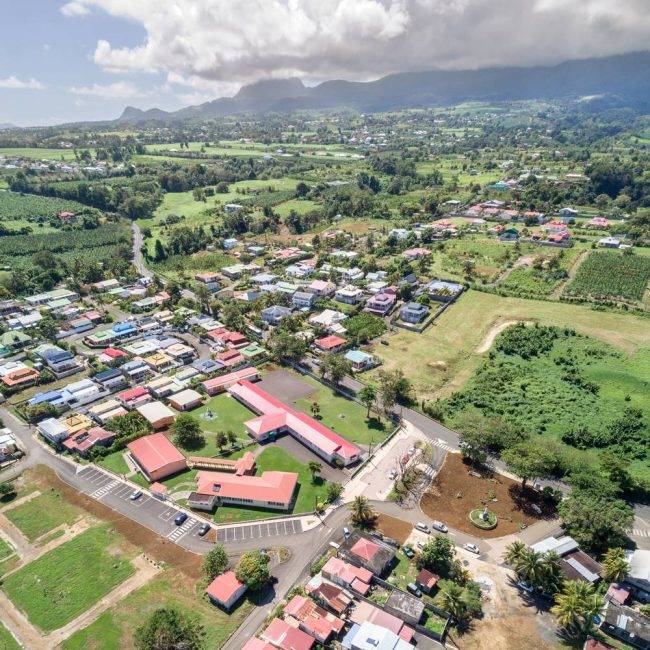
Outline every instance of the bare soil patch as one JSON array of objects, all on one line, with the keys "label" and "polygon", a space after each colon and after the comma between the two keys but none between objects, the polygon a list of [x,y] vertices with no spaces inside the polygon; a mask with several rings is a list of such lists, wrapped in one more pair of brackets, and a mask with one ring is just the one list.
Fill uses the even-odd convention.
[{"label": "bare soil patch", "polygon": [[[444,521],[449,526],[481,538],[495,538],[519,532],[521,524],[529,526],[552,513],[544,511],[542,515],[537,515],[532,506],[537,494],[533,490],[527,490],[522,494],[519,483],[499,474],[484,470],[479,471],[475,467],[465,464],[460,456],[455,454],[447,454],[444,465],[421,500],[420,505],[423,512],[432,518]],[[482,530],[472,525],[468,517],[470,510],[477,508],[482,508],[486,500],[489,510],[497,514],[498,522],[496,528],[489,530]],[[544,504],[539,503],[539,508],[544,508]]]},{"label": "bare soil patch", "polygon": [[290,403],[314,393],[314,387],[308,382],[303,380],[297,375],[291,372],[284,370],[275,370],[265,374],[259,384],[261,388],[269,393],[273,396],[286,402]]},{"label": "bare soil patch", "polygon": [[385,514],[379,514],[376,523],[376,529],[380,531],[384,536],[394,539],[401,544],[403,544],[409,536],[413,528],[412,524],[395,518]]},{"label": "bare soil patch", "polygon": [[69,502],[82,508],[87,512],[96,517],[112,524],[117,532],[134,545],[142,549],[144,553],[159,562],[164,562],[177,568],[191,578],[197,580],[202,576],[201,567],[201,557],[182,548],[176,544],[160,537],[154,532],[113,510],[101,503],[79,492],[61,480],[50,468],[38,466],[35,473],[41,486],[51,487],[57,490]]},{"label": "bare soil patch", "polygon": [[497,336],[507,328],[520,322],[530,323],[530,321],[513,320],[509,320],[492,327],[480,345],[476,348],[475,353],[478,354],[482,354],[488,351],[492,346]]}]

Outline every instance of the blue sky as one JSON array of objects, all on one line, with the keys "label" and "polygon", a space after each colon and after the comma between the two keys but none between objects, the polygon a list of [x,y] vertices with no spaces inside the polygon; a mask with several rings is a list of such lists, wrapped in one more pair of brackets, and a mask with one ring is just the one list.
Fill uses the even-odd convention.
[{"label": "blue sky", "polygon": [[0,122],[28,125],[117,118],[126,105],[174,109],[234,94],[241,85],[265,78],[299,77],[308,84],[335,78],[369,80],[392,72],[434,69],[470,69],[494,66],[552,64],[566,60],[610,55],[648,48],[650,41],[650,14],[647,0],[365,0],[3,0],[0,18]]}]

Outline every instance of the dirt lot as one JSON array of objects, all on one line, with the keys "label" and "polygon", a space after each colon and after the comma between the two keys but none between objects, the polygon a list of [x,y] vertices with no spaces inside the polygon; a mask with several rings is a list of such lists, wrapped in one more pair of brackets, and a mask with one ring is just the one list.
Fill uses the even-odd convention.
[{"label": "dirt lot", "polygon": [[[519,483],[498,474],[484,473],[480,476],[475,476],[476,470],[470,466],[464,464],[460,456],[456,454],[447,454],[445,462],[428,491],[423,496],[420,504],[423,512],[432,518],[442,520],[449,526],[481,538],[495,538],[518,532],[522,523],[528,526],[540,520],[530,507],[529,503],[520,497]],[[482,530],[472,525],[468,517],[470,510],[483,507],[482,501],[496,498],[496,502],[489,501],[488,508],[498,516],[498,525],[493,530]]]},{"label": "dirt lot", "polygon": [[376,527],[382,534],[395,540],[402,544],[404,543],[411,533],[413,526],[409,523],[384,514],[380,514],[377,519]]},{"label": "dirt lot", "polygon": [[267,372],[259,383],[260,388],[286,403],[291,403],[314,392],[314,387],[307,382],[302,380],[297,374],[280,369]]},{"label": "dirt lot", "polygon": [[123,537],[136,546],[142,549],[143,553],[159,562],[163,562],[177,568],[190,578],[197,581],[202,575],[201,568],[201,557],[183,549],[171,541],[163,539],[145,527],[138,524],[109,508],[103,504],[75,490],[59,479],[51,469],[40,465],[29,477],[38,481],[41,491],[51,487],[55,489],[69,502],[82,508],[99,519],[112,523],[115,528]]}]

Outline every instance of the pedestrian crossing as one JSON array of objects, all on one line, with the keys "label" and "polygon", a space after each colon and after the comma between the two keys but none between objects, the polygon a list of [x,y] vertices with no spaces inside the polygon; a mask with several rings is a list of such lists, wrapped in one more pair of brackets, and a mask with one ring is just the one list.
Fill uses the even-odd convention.
[{"label": "pedestrian crossing", "polygon": [[634,528],[636,529],[632,529],[631,534],[633,537],[637,537],[650,538],[650,531],[642,529],[638,529]]},{"label": "pedestrian crossing", "polygon": [[430,440],[430,443],[434,446],[438,447],[445,450],[445,451],[452,452],[458,451],[452,447],[443,440],[439,438],[436,440]]},{"label": "pedestrian crossing", "polygon": [[109,492],[121,482],[114,479],[103,485],[92,493],[91,492],[90,496],[95,499],[100,499]]},{"label": "pedestrian crossing", "polygon": [[175,542],[189,532],[198,521],[192,518],[188,518],[182,525],[175,528],[172,532],[167,535],[167,538],[171,541]]}]

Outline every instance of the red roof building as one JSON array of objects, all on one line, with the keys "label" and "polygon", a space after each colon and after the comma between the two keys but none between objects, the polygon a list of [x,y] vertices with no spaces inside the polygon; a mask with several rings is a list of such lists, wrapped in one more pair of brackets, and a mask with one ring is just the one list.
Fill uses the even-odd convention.
[{"label": "red roof building", "polygon": [[293,627],[287,622],[275,617],[268,627],[261,633],[261,638],[267,641],[282,650],[310,650],[314,643],[315,639],[301,630]]},{"label": "red roof building", "polygon": [[318,605],[310,598],[300,595],[295,595],[284,608],[285,618],[290,617],[298,622],[300,629],[314,637],[321,643],[326,643],[333,634],[339,634],[343,628],[344,623],[341,619],[330,613]]},{"label": "red roof building", "polygon": [[238,600],[242,597],[246,590],[246,585],[238,580],[234,571],[230,570],[217,576],[208,586],[205,591],[211,601],[227,610],[231,609]]},{"label": "red roof building", "polygon": [[30,367],[25,367],[9,372],[2,377],[2,381],[7,387],[11,388],[17,386],[22,386],[33,383],[39,378],[40,374],[38,371]]},{"label": "red roof building", "polygon": [[186,469],[188,463],[183,455],[163,433],[155,433],[143,437],[131,442],[127,445],[133,459],[150,482],[158,481]]},{"label": "red roof building", "polygon": [[242,648],[242,650],[275,650],[274,646],[256,637],[250,637]]},{"label": "red roof building", "polygon": [[337,557],[331,557],[322,568],[321,572],[324,577],[334,583],[344,587],[352,589],[364,596],[369,590],[373,574],[368,570],[364,568],[355,566],[344,561]]},{"label": "red roof building", "polygon": [[361,536],[358,541],[354,544],[350,550],[350,554],[357,556],[364,561],[371,562],[380,550],[380,546],[368,539]]},{"label": "red roof building", "polygon": [[96,445],[101,445],[108,446],[115,440],[115,434],[100,427],[94,427],[87,430],[83,430],[71,436],[63,441],[62,445],[70,451],[76,452],[84,457],[89,449]]},{"label": "red roof building", "polygon": [[260,415],[256,418],[245,422],[249,434],[259,441],[287,432],[324,459],[331,463],[337,459],[346,466],[358,460],[360,456],[360,449],[311,417],[285,404],[254,384],[247,380],[241,380],[228,389],[230,393],[249,408]]},{"label": "red roof building", "polygon": [[314,346],[322,351],[327,352],[337,352],[341,350],[346,343],[346,341],[344,338],[334,335],[328,335],[320,338],[314,341]]},{"label": "red roof building", "polygon": [[124,390],[116,395],[116,399],[127,409],[132,410],[151,401],[152,399],[147,388],[141,386],[137,386],[130,389]]},{"label": "red roof building", "polygon": [[415,581],[418,586],[424,591],[428,593],[436,586],[439,579],[437,575],[423,568],[418,574]]},{"label": "red roof building", "polygon": [[217,354],[215,359],[224,366],[227,367],[234,367],[246,361],[244,357],[238,350],[235,349],[231,350],[226,350]]},{"label": "red roof building", "polygon": [[231,386],[243,379],[254,381],[260,379],[259,371],[253,367],[248,367],[215,378],[204,381],[202,384],[208,395],[212,396],[217,394],[223,392]]}]

